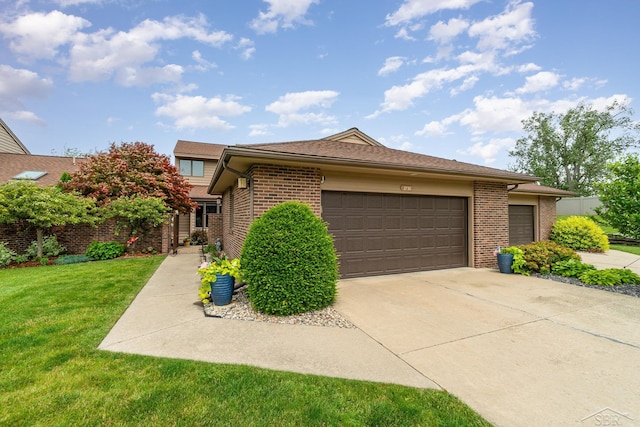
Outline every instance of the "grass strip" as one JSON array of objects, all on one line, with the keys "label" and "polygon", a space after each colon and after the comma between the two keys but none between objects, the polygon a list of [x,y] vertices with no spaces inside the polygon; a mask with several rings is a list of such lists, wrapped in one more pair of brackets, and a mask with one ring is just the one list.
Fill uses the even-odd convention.
[{"label": "grass strip", "polygon": [[284,426],[485,426],[490,425],[457,398],[445,392],[392,385],[274,371],[244,366],[217,364],[105,352],[96,348],[164,258],[148,257],[55,266],[0,270],[0,366],[0,425],[22,426],[105,425],[111,426],[132,425],[193,426],[201,425]]}]

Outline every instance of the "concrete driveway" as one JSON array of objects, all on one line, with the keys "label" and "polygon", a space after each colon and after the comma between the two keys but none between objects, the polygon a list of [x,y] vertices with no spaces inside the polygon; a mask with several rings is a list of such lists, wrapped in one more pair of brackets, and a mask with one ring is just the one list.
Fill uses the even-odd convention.
[{"label": "concrete driveway", "polygon": [[494,270],[464,268],[443,271],[341,280],[336,308],[369,336],[444,389],[459,397],[497,426],[580,425],[640,425],[640,299],[598,290],[529,277],[501,274]]}]

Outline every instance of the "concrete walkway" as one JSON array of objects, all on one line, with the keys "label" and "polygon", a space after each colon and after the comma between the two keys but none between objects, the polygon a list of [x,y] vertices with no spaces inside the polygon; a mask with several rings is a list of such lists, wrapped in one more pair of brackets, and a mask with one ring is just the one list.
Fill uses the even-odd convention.
[{"label": "concrete walkway", "polygon": [[[200,360],[219,363],[238,363],[273,369],[338,377],[395,383],[417,387],[441,387],[457,396],[497,426],[566,425],[605,425],[603,420],[616,420],[619,425],[639,425],[640,418],[640,299],[603,291],[523,276],[499,274],[496,270],[471,268],[344,280],[339,282],[339,296],[335,307],[359,328],[342,329],[205,318],[197,298],[199,257],[196,252],[167,258],[99,347],[111,351]],[[615,265],[616,253],[602,260]]]}]

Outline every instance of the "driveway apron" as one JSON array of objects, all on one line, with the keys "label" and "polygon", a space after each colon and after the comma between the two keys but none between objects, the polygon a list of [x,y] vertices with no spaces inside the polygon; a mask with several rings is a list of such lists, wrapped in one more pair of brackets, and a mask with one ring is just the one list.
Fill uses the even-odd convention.
[{"label": "driveway apron", "polygon": [[364,332],[424,375],[471,406],[488,420],[498,426],[565,425],[603,425],[606,420],[619,423],[610,425],[640,425],[640,299],[604,291],[565,284],[544,279],[498,273],[494,270],[463,268],[430,272],[341,280],[336,308]]}]

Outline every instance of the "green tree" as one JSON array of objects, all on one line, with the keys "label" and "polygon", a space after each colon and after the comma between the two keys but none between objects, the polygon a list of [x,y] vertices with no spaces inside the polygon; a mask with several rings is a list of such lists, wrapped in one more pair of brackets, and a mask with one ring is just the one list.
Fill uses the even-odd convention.
[{"label": "green tree", "polygon": [[626,236],[640,239],[640,161],[637,155],[628,155],[622,159],[608,166],[608,178],[596,186],[602,206],[596,208],[596,212],[606,221]]},{"label": "green tree", "polygon": [[65,193],[55,186],[39,186],[32,182],[21,182],[11,181],[0,186],[0,223],[13,224],[23,224],[35,227],[37,236],[37,256],[42,258],[43,231],[54,226],[83,223],[93,223],[96,219],[92,214],[95,207],[94,199],[80,197],[74,193]]},{"label": "green tree", "polygon": [[508,153],[516,162],[510,169],[519,172],[526,173],[539,177],[544,185],[575,192],[579,195],[594,195],[594,184],[602,179],[606,173],[606,165],[615,159],[620,153],[637,144],[637,133],[640,129],[639,125],[632,120],[633,111],[626,105],[616,101],[600,112],[590,105],[580,104],[563,114],[535,112],[531,117],[523,121],[523,126],[528,135],[517,140],[515,147]]},{"label": "green tree", "polygon": [[155,227],[163,223],[167,218],[170,208],[164,203],[162,199],[156,197],[126,196],[114,200],[104,208],[104,216],[107,218],[115,218],[117,222],[116,233],[124,226],[129,226],[132,235],[135,235],[147,232],[149,227]]},{"label": "green tree", "polygon": [[90,156],[80,164],[79,169],[73,173],[70,181],[60,183],[66,191],[77,191],[83,196],[95,198],[99,206],[103,206],[120,197],[130,197],[134,196],[159,198],[172,210],[176,210],[182,213],[187,213],[197,206],[189,197],[189,192],[192,187],[179,173],[176,167],[172,165],[168,156],[156,153],[152,145],[141,142],[125,143],[120,145],[112,144],[107,152],[103,152]]}]

